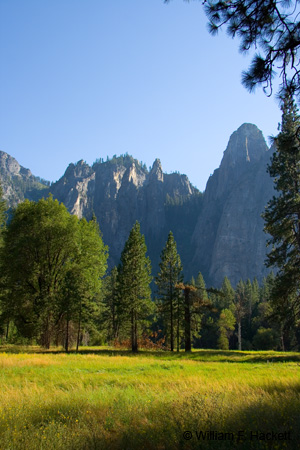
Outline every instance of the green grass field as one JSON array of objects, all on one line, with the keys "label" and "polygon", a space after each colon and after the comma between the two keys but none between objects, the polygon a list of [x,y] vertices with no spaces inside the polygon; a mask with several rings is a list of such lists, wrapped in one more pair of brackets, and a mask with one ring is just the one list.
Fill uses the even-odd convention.
[{"label": "green grass field", "polygon": [[125,351],[116,351],[108,349],[85,348],[79,354],[71,353],[67,355],[56,351],[43,353],[37,348],[0,347],[0,450],[17,449],[109,449],[225,449],[229,448],[246,449],[300,449],[300,354],[294,353],[219,351],[194,351],[190,355],[165,352],[140,352],[137,356]]}]

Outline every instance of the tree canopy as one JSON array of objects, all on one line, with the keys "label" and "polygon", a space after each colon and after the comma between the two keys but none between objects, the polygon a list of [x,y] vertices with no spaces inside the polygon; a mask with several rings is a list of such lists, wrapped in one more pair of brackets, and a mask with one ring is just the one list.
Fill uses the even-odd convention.
[{"label": "tree canopy", "polygon": [[[249,91],[253,91],[256,86],[262,86],[265,92],[270,96],[273,91],[273,82],[277,75],[281,82],[281,89],[300,94],[300,74],[299,55],[300,39],[299,0],[234,0],[230,1],[218,0],[203,0],[204,9],[209,21],[208,28],[211,34],[216,35],[221,28],[225,28],[229,36],[240,38],[240,52],[245,53],[254,49],[255,53],[248,71],[242,72],[242,83]],[[165,0],[166,4],[171,0]]]},{"label": "tree canopy", "polygon": [[300,35],[299,30],[300,24],[298,10],[299,0],[237,0],[233,1],[215,0],[208,0],[203,3],[209,22],[209,31],[215,35],[221,27],[226,27],[229,36],[241,38],[240,51],[244,53],[253,49],[256,51],[248,71],[242,73],[242,82],[249,91],[253,91],[257,85],[261,85],[268,94],[272,93],[274,79],[278,70],[281,83],[281,88],[296,91],[299,95],[300,87],[299,57]]},{"label": "tree canopy", "polygon": [[49,347],[55,326],[65,317],[69,321],[80,308],[78,304],[85,298],[90,298],[100,290],[101,280],[106,270],[107,250],[102,241],[97,224],[92,221],[88,223],[84,219],[80,221],[77,217],[70,214],[64,205],[50,197],[36,202],[26,201],[18,205],[13,214],[11,221],[4,234],[4,243],[1,272],[5,287],[5,294],[2,299],[2,309],[11,315],[20,332],[25,336],[37,338],[42,345]]},{"label": "tree canopy", "polygon": [[[267,256],[267,266],[279,268],[275,280],[275,286],[272,291],[274,299],[281,300],[277,304],[282,313],[283,302],[287,302],[288,298],[292,299],[294,314],[300,314],[299,294],[300,290],[300,277],[299,273],[300,261],[300,169],[300,143],[299,139],[300,119],[296,105],[292,98],[287,95],[284,100],[282,107],[283,114],[282,119],[281,131],[275,141],[276,150],[273,155],[272,161],[268,169],[270,174],[274,179],[275,188],[279,193],[269,201],[264,215],[265,230],[270,236],[268,243],[271,249]],[[289,309],[284,306],[285,312]]]}]

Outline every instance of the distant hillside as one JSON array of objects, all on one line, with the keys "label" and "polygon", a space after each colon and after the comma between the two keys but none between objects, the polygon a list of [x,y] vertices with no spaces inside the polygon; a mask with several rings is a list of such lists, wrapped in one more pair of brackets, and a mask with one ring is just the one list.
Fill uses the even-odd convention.
[{"label": "distant hillside", "polygon": [[14,207],[25,199],[36,200],[41,197],[42,192],[46,189],[48,189],[50,183],[37,177],[33,176],[29,169],[22,167],[13,157],[2,151],[0,151],[0,180],[3,191],[4,197],[10,207]]}]

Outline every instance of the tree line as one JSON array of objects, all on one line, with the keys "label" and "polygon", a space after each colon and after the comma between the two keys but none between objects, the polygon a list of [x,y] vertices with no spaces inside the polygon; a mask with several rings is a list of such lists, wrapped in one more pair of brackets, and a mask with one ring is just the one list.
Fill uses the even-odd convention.
[{"label": "tree line", "polygon": [[[291,333],[290,327],[280,327],[272,313],[270,294],[274,281],[274,275],[269,275],[259,287],[257,280],[238,283],[235,289],[231,286],[229,279],[225,278],[220,289],[207,289],[201,273],[194,279],[184,283],[183,269],[172,231],[161,253],[158,275],[153,278],[144,237],[141,233],[139,222],[135,223],[124,246],[119,265],[106,274],[108,250],[104,244],[95,217],[89,222],[67,213],[66,206],[49,197],[35,202],[26,201],[18,205],[9,224],[1,229],[1,324],[2,342],[36,343],[48,349],[52,345],[63,345],[67,352],[72,344],[77,348],[84,343],[130,346],[135,353],[141,345],[154,348],[191,351],[191,347],[229,349],[270,349],[291,348],[296,345],[296,335]],[[3,225],[5,204],[1,201],[1,216]]]},{"label": "tree line", "polygon": [[[226,277],[220,289],[207,289],[201,273],[194,279],[184,283],[183,269],[172,231],[162,251],[158,275],[153,280],[144,237],[141,233],[139,222],[135,223],[124,246],[119,266],[114,268],[106,276],[108,250],[104,244],[95,217],[89,222],[69,214],[64,205],[50,197],[36,202],[25,201],[16,208],[11,221],[2,231],[1,260],[1,326],[2,342],[38,344],[48,349],[52,345],[62,345],[67,352],[70,347],[85,344],[102,344],[129,346],[135,353],[140,346],[176,351],[198,348],[241,349],[290,349],[298,346],[296,330],[291,329],[288,323],[280,323],[273,309],[270,296],[274,281],[274,275],[270,274],[259,287],[257,280],[240,281],[234,290]],[[4,214],[2,201],[2,219]]]}]

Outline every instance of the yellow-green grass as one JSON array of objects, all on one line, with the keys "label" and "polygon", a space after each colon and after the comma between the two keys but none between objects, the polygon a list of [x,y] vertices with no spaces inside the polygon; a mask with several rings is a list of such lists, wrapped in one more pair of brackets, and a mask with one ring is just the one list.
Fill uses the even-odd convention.
[{"label": "yellow-green grass", "polygon": [[[106,348],[84,348],[80,354],[71,353],[67,355],[59,351],[41,352],[39,348],[27,347],[20,354],[17,347],[0,347],[0,414],[0,450],[17,449],[129,449],[225,449],[229,448],[246,449],[279,448],[300,449],[300,353],[195,351],[188,355],[184,353],[154,352],[141,351],[138,355]],[[211,432],[202,440],[201,433]]]}]

